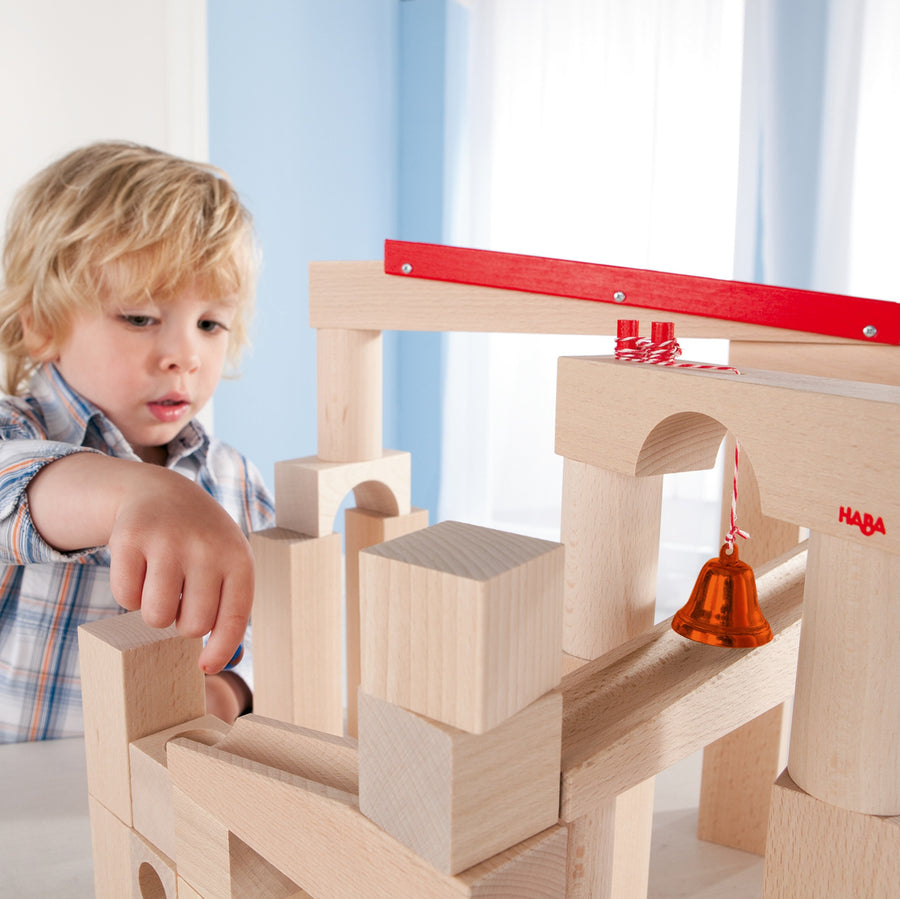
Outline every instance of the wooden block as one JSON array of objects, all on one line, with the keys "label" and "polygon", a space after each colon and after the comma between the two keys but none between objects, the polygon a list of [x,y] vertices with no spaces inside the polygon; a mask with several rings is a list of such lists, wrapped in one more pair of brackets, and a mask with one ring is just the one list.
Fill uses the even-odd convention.
[{"label": "wooden block", "polygon": [[298,899],[309,896],[269,862],[231,833],[228,829],[176,787],[173,793],[178,854],[178,873],[190,889],[205,899]]},{"label": "wooden block", "polygon": [[662,476],[638,478],[609,471],[566,459],[564,463],[561,540],[566,546],[565,609],[563,623],[563,650],[581,659],[592,659],[653,626],[654,618],[662,493]]},{"label": "wooden block", "polygon": [[596,899],[601,896],[613,899],[646,896],[649,878],[649,850],[651,838],[654,780],[650,779],[610,800],[601,803],[588,813],[569,824],[569,843],[566,899]]},{"label": "wooden block", "polygon": [[234,755],[354,794],[358,792],[359,773],[357,744],[355,739],[337,736],[270,719],[254,714],[249,714],[238,718],[225,739],[217,744],[220,749]]},{"label": "wooden block", "polygon": [[561,643],[564,547],[559,544],[456,522],[445,522],[368,549],[360,554],[363,659],[362,684],[364,692],[472,733],[483,733],[510,717],[559,684]]},{"label": "wooden block", "polygon": [[106,808],[94,796],[88,795],[95,891],[96,899],[144,899],[133,892],[133,884],[131,858],[132,829]]},{"label": "wooden block", "polygon": [[318,454],[323,460],[345,462],[360,461],[379,457],[382,447],[382,337],[379,330],[350,330],[340,327],[336,329],[319,329],[317,333],[317,374]]},{"label": "wooden block", "polygon": [[798,548],[756,573],[760,606],[776,635],[771,642],[755,649],[729,649],[691,642],[672,631],[670,619],[597,660],[587,663],[561,681],[564,702],[561,819],[570,822],[706,745],[789,698],[794,687],[806,553]]},{"label": "wooden block", "polygon": [[178,874],[176,879],[177,885],[177,895],[178,899],[204,899],[204,897],[199,893],[186,881]]},{"label": "wooden block", "polygon": [[180,791],[208,817],[215,820],[317,899],[346,899],[349,895],[388,899],[460,899],[464,897],[514,896],[525,899],[560,895],[565,875],[565,829],[557,825],[453,878],[439,872],[360,813],[357,796],[187,740],[176,740],[169,744],[169,767],[176,789],[176,804]]},{"label": "wooden block", "polygon": [[831,899],[892,899],[897,896],[900,882],[900,817],[881,817],[848,811],[814,798],[800,789],[785,771],[773,787],[769,833],[764,872],[763,899],[820,899],[827,896]]},{"label": "wooden block", "polygon": [[256,585],[252,618],[253,632],[254,708],[259,714],[336,734],[343,734],[344,685],[342,565],[341,536],[337,534],[314,538],[279,527],[253,533],[250,538],[256,564]]},{"label": "wooden block", "polygon": [[743,456],[751,461],[759,483],[762,510],[771,517],[899,555],[900,491],[885,490],[885,484],[900,483],[900,454],[885,452],[884,447],[895,445],[900,429],[900,387],[743,369],[740,375],[631,363],[596,357],[559,360],[556,450],[565,457],[626,474],[645,475],[712,467],[726,427],[740,442]]},{"label": "wooden block", "polygon": [[407,452],[386,450],[365,461],[335,462],[313,456],[277,462],[275,466],[276,521],[278,526],[312,536],[324,536],[333,532],[335,517],[342,502],[352,489],[357,507],[392,515],[407,515],[410,510],[411,455]]},{"label": "wooden block", "polygon": [[[897,596],[900,589],[900,556],[823,534],[811,533],[788,768],[794,783],[818,799],[863,814],[900,815],[900,767],[897,748],[900,735],[900,621],[897,614]],[[896,481],[885,480],[885,491],[897,494]]]},{"label": "wooden block", "polygon": [[787,740],[790,722],[790,703],[778,705],[706,747],[703,758],[702,777],[703,789],[699,808],[697,838],[762,856],[765,854],[773,770],[787,759]]},{"label": "wooden block", "polygon": [[205,715],[204,677],[198,666],[202,640],[181,638],[174,628],[156,629],[146,626],[139,611],[87,623],[79,628],[79,651],[81,668],[88,791],[128,826],[132,824],[129,744],[137,739]]},{"label": "wooden block", "polygon": [[224,737],[230,730],[229,726],[215,716],[209,715],[180,724],[135,741],[129,747],[130,756],[133,828],[169,858],[175,858],[174,815],[172,805],[172,789],[166,765],[165,747],[167,742],[176,736],[187,736],[199,742],[213,745]]},{"label": "wooden block", "polygon": [[[383,261],[313,262],[309,269],[310,324],[317,328],[362,328],[390,330],[502,332],[616,335],[616,321],[627,314],[622,305],[458,283],[405,278],[385,273]],[[796,343],[800,342],[871,346],[866,342],[825,336],[807,332],[666,311],[664,320],[674,322],[677,337],[699,337]],[[642,310],[645,322],[661,316],[651,310]],[[627,316],[634,317],[634,309],[628,309]]]},{"label": "wooden block", "polygon": [[428,526],[428,510],[413,508],[408,515],[392,516],[366,509],[351,508],[345,511],[344,543],[345,547],[345,607],[347,700],[346,731],[349,736],[356,736],[358,727],[357,714],[357,692],[361,682],[360,612],[359,593],[359,551]]},{"label": "wooden block", "polygon": [[131,830],[131,870],[133,895],[142,899],[177,899],[177,874],[174,861],[145,839],[139,834]]},{"label": "wooden block", "polygon": [[360,726],[360,811],[444,874],[456,874],[555,824],[558,818],[562,701],[558,692],[550,692],[487,733],[475,735],[432,720],[361,692],[359,698]]}]

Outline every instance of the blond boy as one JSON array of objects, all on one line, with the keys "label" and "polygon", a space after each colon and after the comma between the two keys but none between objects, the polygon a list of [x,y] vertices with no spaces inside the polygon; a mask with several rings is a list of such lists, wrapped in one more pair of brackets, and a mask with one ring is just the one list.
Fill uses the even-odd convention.
[{"label": "blond boy", "polygon": [[21,190],[11,212],[3,258],[4,280],[0,293],[0,350],[6,358],[6,398],[0,401],[0,742],[63,737],[82,732],[76,629],[86,620],[137,608],[151,627],[175,626],[186,636],[210,635],[200,659],[211,709],[228,720],[247,708],[247,686],[230,672],[219,674],[242,641],[250,611],[254,570],[246,533],[272,524],[272,500],[255,468],[235,450],[209,436],[195,418],[212,396],[227,362],[235,363],[243,345],[253,296],[256,254],[250,218],[226,176],[212,168],[131,143],[109,142],[82,147],[44,169]]}]

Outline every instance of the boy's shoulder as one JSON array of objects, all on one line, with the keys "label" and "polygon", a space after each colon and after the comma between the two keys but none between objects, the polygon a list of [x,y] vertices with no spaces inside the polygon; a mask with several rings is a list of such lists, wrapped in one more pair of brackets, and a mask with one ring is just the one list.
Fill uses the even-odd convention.
[{"label": "boy's shoulder", "polygon": [[47,432],[46,419],[40,404],[33,396],[22,396],[0,395],[0,436],[4,439],[13,439],[17,438],[30,439],[45,437]]}]

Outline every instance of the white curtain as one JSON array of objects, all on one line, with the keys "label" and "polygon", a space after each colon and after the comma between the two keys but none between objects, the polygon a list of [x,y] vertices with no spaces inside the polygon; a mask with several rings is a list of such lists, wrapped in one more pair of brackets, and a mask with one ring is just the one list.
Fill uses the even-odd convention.
[{"label": "white curtain", "polygon": [[[456,245],[772,283],[889,298],[900,298],[895,256],[900,245],[900,122],[900,4],[893,0],[578,0],[467,0],[466,53],[453,55],[447,81],[451,86],[448,124],[445,242]],[[448,339],[440,517],[558,538],[562,462],[552,453],[556,357],[612,352],[610,338],[453,334]],[[718,547],[721,472],[716,470],[665,479],[657,614],[668,615],[683,603],[701,565]],[[724,341],[682,342],[686,358],[717,362],[728,356]],[[799,142],[812,142],[814,166],[792,157]]]},{"label": "white curtain", "polygon": [[[743,0],[476,0],[470,3],[466,100],[447,132],[458,140],[448,154],[454,165],[448,190],[446,242],[457,245],[731,278],[737,189]],[[440,516],[559,539],[561,460],[553,454],[556,357],[612,352],[611,338],[453,334],[448,342]],[[689,579],[687,590],[718,539],[719,475],[705,472],[667,480],[661,556],[661,594]],[[728,352],[724,342],[682,342],[689,358],[721,361]]]}]

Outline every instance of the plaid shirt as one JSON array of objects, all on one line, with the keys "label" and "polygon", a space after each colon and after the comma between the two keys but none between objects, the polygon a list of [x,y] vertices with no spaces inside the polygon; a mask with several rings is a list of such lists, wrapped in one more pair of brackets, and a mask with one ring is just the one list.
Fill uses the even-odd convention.
[{"label": "plaid shirt", "polygon": [[[129,459],[138,459],[119,431],[100,410],[72,391],[52,365],[43,366],[34,376],[28,396],[0,398],[0,743],[74,736],[83,732],[76,628],[84,622],[122,612],[109,590],[109,553],[106,546],[65,554],[53,549],[37,533],[29,513],[25,487],[44,464],[76,452],[92,451]],[[193,420],[170,442],[167,466],[196,482],[221,504],[246,533],[273,525],[273,501],[257,470],[242,455],[224,443],[208,437],[201,425]]]}]

